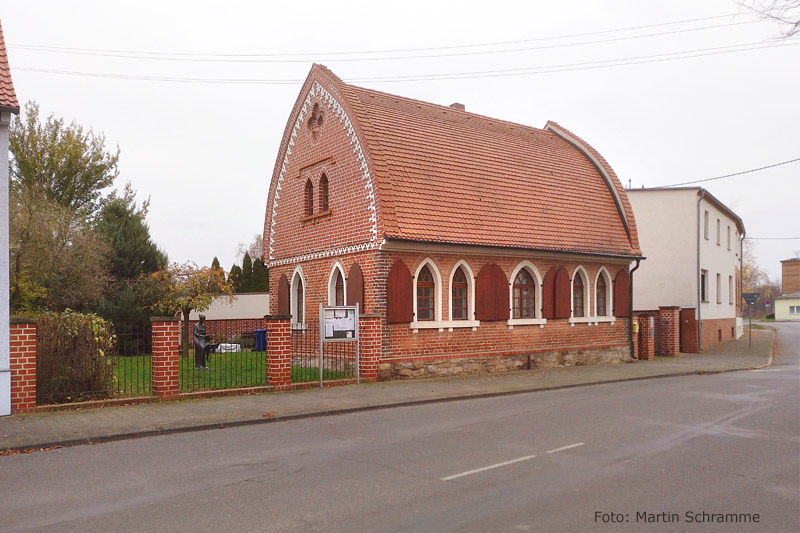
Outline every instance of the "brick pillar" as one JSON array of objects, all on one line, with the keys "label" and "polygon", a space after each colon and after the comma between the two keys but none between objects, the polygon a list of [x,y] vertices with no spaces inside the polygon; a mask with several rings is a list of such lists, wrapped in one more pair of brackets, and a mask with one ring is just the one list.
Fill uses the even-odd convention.
[{"label": "brick pillar", "polygon": [[381,341],[382,337],[381,318],[379,314],[367,314],[359,316],[359,345],[360,349],[359,358],[359,367],[360,379],[373,382],[378,380],[378,367],[381,354]]},{"label": "brick pillar", "polygon": [[676,357],[679,353],[680,345],[680,306],[660,306],[659,311],[658,322],[656,336],[658,343],[656,354],[660,355]]},{"label": "brick pillar", "polygon": [[37,341],[37,325],[35,319],[22,319],[14,318],[10,320],[9,354],[11,389],[11,414],[20,414],[34,412],[36,405],[36,363]]},{"label": "brick pillar", "polygon": [[266,365],[267,385],[274,386],[276,391],[288,389],[291,383],[291,315],[266,315],[265,319],[266,339]]},{"label": "brick pillar", "polygon": [[153,393],[161,399],[176,399],[179,394],[179,361],[181,348],[180,343],[180,321],[174,317],[151,317],[152,345],[151,380]]},{"label": "brick pillar", "polygon": [[653,360],[655,353],[655,326],[654,313],[641,313],[639,316],[639,326],[640,332],[639,337],[640,341],[639,348],[639,360]]}]

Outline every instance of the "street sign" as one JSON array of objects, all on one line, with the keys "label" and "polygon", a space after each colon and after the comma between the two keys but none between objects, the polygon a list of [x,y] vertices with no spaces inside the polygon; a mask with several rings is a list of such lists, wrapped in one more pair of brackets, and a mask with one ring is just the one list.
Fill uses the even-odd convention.
[{"label": "street sign", "polygon": [[742,293],[742,297],[744,298],[748,305],[749,306],[753,306],[760,295],[760,293]]}]

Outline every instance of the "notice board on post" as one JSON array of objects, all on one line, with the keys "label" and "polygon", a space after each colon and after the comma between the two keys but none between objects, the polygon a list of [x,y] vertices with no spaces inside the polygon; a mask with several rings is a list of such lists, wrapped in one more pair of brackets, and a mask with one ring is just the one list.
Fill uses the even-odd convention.
[{"label": "notice board on post", "polygon": [[331,306],[327,307],[321,307],[320,325],[321,333],[320,338],[322,342],[343,341],[347,341],[358,340],[358,306]]}]

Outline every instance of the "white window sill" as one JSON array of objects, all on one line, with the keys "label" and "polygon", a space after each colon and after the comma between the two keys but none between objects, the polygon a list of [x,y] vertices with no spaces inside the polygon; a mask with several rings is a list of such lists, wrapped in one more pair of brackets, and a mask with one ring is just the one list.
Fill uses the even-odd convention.
[{"label": "white window sill", "polygon": [[612,316],[594,316],[592,317],[572,317],[568,319],[568,322],[573,328],[576,323],[585,323],[589,325],[597,325],[600,323],[609,323],[613,325],[616,321],[616,317]]},{"label": "white window sill", "polygon": [[291,330],[296,331],[306,331],[308,328],[308,324],[306,323],[291,323]]},{"label": "white window sill", "polygon": [[476,320],[451,320],[447,321],[417,321],[409,323],[413,333],[417,333],[419,329],[438,329],[441,333],[445,329],[451,331],[455,328],[472,328],[474,332],[480,324],[480,321]]},{"label": "white window sill", "polygon": [[510,319],[506,321],[510,331],[515,327],[513,326],[518,326],[537,325],[541,328],[543,328],[547,321],[547,319],[541,318],[525,318],[521,319]]}]

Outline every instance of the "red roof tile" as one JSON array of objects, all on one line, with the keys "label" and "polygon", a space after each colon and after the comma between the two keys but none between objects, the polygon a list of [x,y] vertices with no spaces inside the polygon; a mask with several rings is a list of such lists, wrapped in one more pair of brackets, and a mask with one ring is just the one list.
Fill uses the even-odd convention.
[{"label": "red roof tile", "polygon": [[553,122],[540,129],[498,120],[459,110],[345,84],[325,67],[315,65],[310,76],[319,75],[338,86],[339,92],[347,97],[373,162],[378,196],[382,207],[384,236],[391,239],[624,255],[641,255],[632,211],[621,183],[602,156],[578,137]]},{"label": "red roof tile", "polygon": [[10,69],[2,30],[2,26],[0,23],[0,106],[8,108],[17,111],[19,110],[19,104],[15,92],[11,76]]}]

